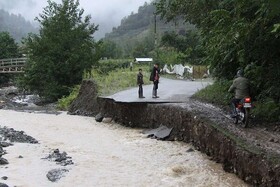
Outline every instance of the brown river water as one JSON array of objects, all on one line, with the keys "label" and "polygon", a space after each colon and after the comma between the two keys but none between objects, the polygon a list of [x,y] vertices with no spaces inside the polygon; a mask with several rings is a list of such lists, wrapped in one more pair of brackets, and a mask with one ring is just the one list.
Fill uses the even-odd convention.
[{"label": "brown river water", "polygon": [[[94,119],[89,117],[71,116],[64,113],[58,115],[50,114],[19,112],[8,110],[0,110],[0,125],[24,131],[29,135],[40,141],[38,145],[17,143],[13,146],[6,148],[8,154],[3,156],[10,161],[8,168],[0,166],[0,177],[7,176],[8,180],[4,181],[0,179],[0,182],[4,182],[10,186],[25,187],[54,187],[59,186],[64,187],[77,186],[96,187],[94,186],[108,187],[113,186],[126,187],[193,187],[238,187],[249,186],[233,174],[227,173],[223,170],[221,165],[209,160],[207,156],[197,151],[191,152],[186,151],[192,147],[188,144],[180,142],[174,142],[158,141],[154,139],[150,139],[141,133],[143,129],[131,129],[115,124],[96,123]],[[63,167],[40,158],[46,157],[50,152],[57,148],[67,152],[72,158],[74,165],[66,166],[69,171],[58,182],[52,183],[45,177],[49,170]],[[23,159],[18,159],[19,154],[23,156]]]}]

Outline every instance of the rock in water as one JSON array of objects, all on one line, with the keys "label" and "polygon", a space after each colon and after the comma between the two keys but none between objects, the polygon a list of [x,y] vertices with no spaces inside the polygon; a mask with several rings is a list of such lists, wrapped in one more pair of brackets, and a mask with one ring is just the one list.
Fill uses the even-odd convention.
[{"label": "rock in water", "polygon": [[0,183],[0,187],[9,187],[9,186],[3,183]]},{"label": "rock in water", "polygon": [[52,181],[50,182],[55,182],[59,180],[63,177],[65,177],[64,173],[68,172],[70,170],[64,169],[52,169],[54,170],[50,170],[47,174],[46,177],[47,175],[48,180]]},{"label": "rock in water", "polygon": [[3,176],[2,178],[1,176],[1,179],[6,180],[9,178],[7,176]]},{"label": "rock in water", "polygon": [[2,158],[0,158],[0,165],[6,165],[10,163],[6,160],[7,159]]},{"label": "rock in water", "polygon": [[96,114],[95,120],[98,122],[102,122],[103,118],[104,118],[100,112],[97,116]]}]

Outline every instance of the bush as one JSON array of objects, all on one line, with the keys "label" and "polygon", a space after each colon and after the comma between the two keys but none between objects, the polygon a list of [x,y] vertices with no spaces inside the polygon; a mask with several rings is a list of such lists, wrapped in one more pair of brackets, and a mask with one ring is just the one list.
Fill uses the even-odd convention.
[{"label": "bush", "polygon": [[112,71],[117,70],[115,69],[127,68],[129,67],[129,63],[134,60],[113,60],[109,59],[111,60],[103,60],[99,61],[98,66],[95,67],[96,71],[98,71],[99,74],[107,74]]},{"label": "bush", "polygon": [[78,95],[80,89],[80,85],[78,85],[74,87],[69,96],[65,96],[58,100],[58,109],[63,110],[68,110],[68,108],[70,105],[75,99]]},{"label": "bush", "polygon": [[267,98],[266,100],[257,102],[255,103],[255,107],[252,111],[252,114],[257,117],[255,118],[258,120],[264,121],[271,122],[279,121],[280,119],[280,105],[274,102],[274,100]]},{"label": "bush", "polygon": [[229,105],[230,102],[233,97],[233,94],[229,93],[228,94],[228,90],[232,82],[232,81],[223,80],[219,80],[219,81],[214,82],[214,84],[210,85],[203,89],[197,92],[193,97],[200,100],[215,104],[220,105]]}]

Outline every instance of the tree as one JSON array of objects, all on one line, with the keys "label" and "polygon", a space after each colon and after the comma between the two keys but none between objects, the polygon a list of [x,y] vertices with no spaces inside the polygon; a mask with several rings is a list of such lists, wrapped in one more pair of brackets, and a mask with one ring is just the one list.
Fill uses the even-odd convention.
[{"label": "tree", "polygon": [[79,8],[79,0],[62,0],[62,4],[58,4],[50,0],[48,0],[48,6],[44,8],[43,12],[37,20],[41,24],[39,34],[31,34],[26,38],[24,42],[28,51],[29,59],[26,70],[26,74],[23,81],[26,87],[37,93],[42,97],[50,101],[53,101],[65,95],[68,95],[73,86],[81,82],[84,70],[90,71],[94,63],[96,63],[99,58],[95,52],[98,44],[94,40],[93,35],[98,27],[90,23],[91,17],[88,15],[83,17],[84,10]]},{"label": "tree", "polygon": [[215,76],[220,79],[232,79],[237,69],[241,68],[245,69],[255,88],[255,95],[261,98],[270,97],[280,105],[280,82],[277,78],[280,74],[280,39],[279,35],[280,5],[280,1],[274,0],[260,1],[254,0],[250,1],[242,0],[237,1],[233,0],[219,0],[215,1],[193,0],[160,0],[156,3],[159,14],[168,20],[176,19],[178,17],[182,17],[187,21],[196,25],[201,33],[201,39],[205,53],[203,61],[211,66]]},{"label": "tree", "polygon": [[15,41],[10,35],[8,32],[0,32],[0,59],[9,58],[15,58],[19,56],[18,49],[18,47]]},{"label": "tree", "polygon": [[[16,44],[14,39],[10,36],[8,32],[0,32],[0,59],[10,58],[14,58],[19,57],[18,48],[17,44]],[[10,80],[11,76],[12,75],[6,74],[0,74],[0,84],[6,83]]]},{"label": "tree", "polygon": [[102,42],[100,48],[101,56],[104,57],[116,59],[114,58],[120,58],[122,56],[122,52],[121,50],[114,41],[108,40],[101,40]]}]

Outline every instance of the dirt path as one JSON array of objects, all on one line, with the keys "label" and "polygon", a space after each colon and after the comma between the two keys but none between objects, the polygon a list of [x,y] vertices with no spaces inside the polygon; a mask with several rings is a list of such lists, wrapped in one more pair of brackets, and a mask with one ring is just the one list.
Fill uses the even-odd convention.
[{"label": "dirt path", "polygon": [[224,111],[219,108],[214,106],[210,104],[205,104],[197,101],[193,101],[193,105],[195,110],[202,112],[204,116],[213,121],[216,122],[224,128],[228,130],[244,140],[246,140],[248,145],[255,145],[255,146],[280,155],[280,133],[276,131],[270,130],[266,127],[256,126],[252,120],[248,128],[244,128],[239,124],[235,125],[227,112]]}]

